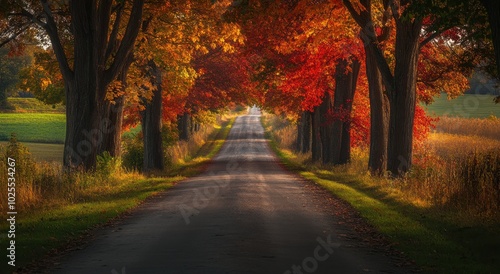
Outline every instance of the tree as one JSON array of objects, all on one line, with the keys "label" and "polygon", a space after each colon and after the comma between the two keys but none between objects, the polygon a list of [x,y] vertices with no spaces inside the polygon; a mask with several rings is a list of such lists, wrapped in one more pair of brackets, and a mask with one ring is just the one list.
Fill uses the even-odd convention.
[{"label": "tree", "polygon": [[[64,1],[60,2],[43,0],[32,1],[7,1],[3,8],[8,18],[17,29],[8,31],[6,41],[15,39],[16,35],[34,25],[48,37],[54,51],[64,82],[66,102],[67,106],[66,111],[67,120],[64,159],[64,166],[71,169],[80,167],[86,170],[95,168],[97,155],[106,151],[115,157],[119,152],[119,140],[121,133],[121,110],[120,99],[113,103],[106,99],[109,86],[123,70],[131,53],[142,22],[144,0],[122,1],[105,0],[101,1]],[[70,44],[69,50],[65,49],[66,43]]]},{"label": "tree", "polygon": [[7,108],[7,103],[8,91],[14,88],[19,81],[19,77],[18,75],[22,68],[28,64],[30,60],[29,56],[17,56],[9,54],[9,49],[5,48],[0,48],[0,109],[4,109]]},{"label": "tree", "polygon": [[[451,1],[431,1],[389,0],[383,1],[382,16],[381,24],[377,24],[372,15],[372,1],[366,0],[357,2],[346,0],[342,1],[361,30],[361,37],[365,44],[365,51],[367,55],[367,75],[372,78],[370,82],[372,92],[379,89],[381,82],[377,80],[378,74],[372,64],[375,61],[385,89],[389,103],[389,112],[387,156],[388,170],[395,176],[402,176],[411,168],[412,160],[414,121],[417,98],[417,88],[419,57],[422,48],[444,33],[451,30],[457,26],[465,26],[475,14],[465,16],[468,7],[460,3]],[[386,41],[391,28],[395,28],[394,49],[388,51],[393,53],[387,56]],[[387,108],[383,105],[386,100],[381,100],[372,106],[372,110],[379,112],[378,116],[383,118]],[[378,169],[384,165],[382,157],[375,162],[380,165]],[[456,35],[453,40],[462,39],[461,35]],[[382,151],[382,146],[376,151]],[[390,21],[388,15],[393,19]]]},{"label": "tree", "polygon": [[[226,58],[224,54],[234,51],[236,46],[243,42],[238,25],[222,22],[222,15],[229,5],[229,1],[199,1],[191,2],[171,0],[160,2],[155,2],[148,5],[135,51],[132,69],[128,75],[127,94],[128,107],[126,111],[126,125],[130,126],[141,121],[145,154],[144,171],[163,169],[162,161],[153,159],[163,159],[163,152],[162,143],[159,137],[164,124],[169,125],[178,124],[181,139],[188,139],[193,127],[189,126],[198,110],[208,108],[213,109],[223,107],[223,103],[229,102],[216,97],[220,94],[228,94],[230,90],[212,90],[213,86],[201,85],[205,90],[199,90],[195,85],[204,79],[215,80],[210,78],[217,74],[204,73],[208,70],[201,65],[201,60],[207,60],[209,56],[216,54],[222,59]],[[234,63],[224,63],[229,69]],[[211,91],[218,92],[207,97]],[[226,84],[225,88],[233,88]]]},{"label": "tree", "polygon": [[19,73],[20,80],[18,85],[19,89],[30,92],[39,100],[47,104],[52,104],[65,103],[64,92],[64,82],[54,55],[52,51],[35,48],[33,52],[34,61],[30,65],[23,68]]}]

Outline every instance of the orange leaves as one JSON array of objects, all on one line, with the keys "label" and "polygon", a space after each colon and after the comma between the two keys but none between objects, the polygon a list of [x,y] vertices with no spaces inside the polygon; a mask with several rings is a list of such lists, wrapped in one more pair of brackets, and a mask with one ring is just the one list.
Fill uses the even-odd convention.
[{"label": "orange leaves", "polygon": [[468,80],[459,67],[460,63],[460,46],[450,44],[448,40],[438,39],[427,44],[422,48],[418,66],[418,74],[417,93],[419,101],[428,103],[432,102],[434,96],[442,92],[446,92],[451,98],[459,95],[469,88],[469,84]]}]

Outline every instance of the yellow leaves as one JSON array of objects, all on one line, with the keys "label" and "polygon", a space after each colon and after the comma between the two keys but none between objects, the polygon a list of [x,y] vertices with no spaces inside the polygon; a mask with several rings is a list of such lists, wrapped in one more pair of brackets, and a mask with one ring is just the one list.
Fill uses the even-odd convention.
[{"label": "yellow leaves", "polygon": [[42,90],[46,90],[48,86],[52,84],[52,81],[50,79],[46,78],[42,78],[41,80],[41,84],[40,82]]},{"label": "yellow leaves", "polygon": [[124,95],[125,93],[125,89],[121,81],[114,80],[108,87],[108,90],[105,97],[106,100],[112,102],[113,104],[115,103],[115,99]]}]

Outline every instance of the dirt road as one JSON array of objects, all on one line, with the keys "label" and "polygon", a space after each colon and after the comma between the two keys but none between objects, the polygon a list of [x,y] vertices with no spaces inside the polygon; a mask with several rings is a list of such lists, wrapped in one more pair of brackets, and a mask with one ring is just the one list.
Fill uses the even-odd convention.
[{"label": "dirt road", "polygon": [[114,274],[155,273],[361,273],[371,272],[404,273],[408,271],[394,265],[394,260],[369,243],[341,219],[331,195],[287,172],[277,163],[264,138],[258,109],[252,109],[249,115],[238,117],[223,148],[204,173],[176,185],[154,201],[146,204],[116,225],[99,232],[94,241],[80,250],[67,255],[53,273],[110,273]]}]

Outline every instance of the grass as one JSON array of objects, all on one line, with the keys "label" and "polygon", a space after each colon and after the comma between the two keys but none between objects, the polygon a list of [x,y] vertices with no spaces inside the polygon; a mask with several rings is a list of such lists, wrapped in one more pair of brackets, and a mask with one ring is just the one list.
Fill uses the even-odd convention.
[{"label": "grass", "polygon": [[[36,143],[26,143],[22,143],[28,148],[32,155],[34,160],[38,162],[61,162],[63,157],[64,148],[64,144],[58,144]],[[0,141],[0,145],[6,145],[9,143],[4,141]]]},{"label": "grass", "polygon": [[65,133],[65,114],[29,113],[0,113],[0,141],[8,141],[12,133],[16,133],[18,140],[22,142],[49,143],[57,143],[61,144],[64,143]]},{"label": "grass", "polygon": [[427,113],[433,116],[444,116],[468,118],[486,118],[491,116],[500,117],[500,105],[494,103],[495,95],[486,95],[466,94],[451,100],[447,100],[446,94],[442,94],[431,104],[424,107]]},{"label": "grass", "polygon": [[39,100],[32,98],[15,98],[11,97],[7,99],[8,104],[12,107],[14,112],[19,113],[50,113],[55,114],[53,113],[64,114],[65,112],[65,106],[60,104],[52,105],[48,105]]},{"label": "grass", "polygon": [[[30,167],[18,169],[17,174],[18,179],[17,184],[18,204],[25,200],[30,202],[22,209],[18,209],[16,236],[16,267],[23,267],[29,264],[36,265],[36,260],[79,239],[83,235],[90,231],[136,207],[148,197],[166,190],[186,176],[191,176],[201,171],[205,163],[218,152],[229,132],[235,118],[227,120],[210,135],[211,140],[207,141],[190,160],[178,164],[168,177],[147,178],[137,173],[131,172],[125,172],[118,167],[108,164],[105,172],[112,175],[103,177],[98,166],[98,172],[94,174],[77,173],[72,175],[62,174],[59,166],[46,164],[35,164],[29,157],[25,150],[21,147],[16,158],[19,167]],[[4,263],[0,266],[0,273],[10,273],[15,270]],[[7,246],[5,233],[3,232],[0,245],[5,251]],[[0,181],[7,181],[6,174],[1,173],[6,169],[0,169]],[[8,231],[6,222],[1,222],[0,231]],[[2,201],[2,219],[7,217],[3,215],[6,210]],[[1,197],[7,197],[5,190],[0,190]],[[3,156],[0,163],[4,164]]]},{"label": "grass", "polygon": [[[338,167],[326,166],[312,163],[306,155],[297,155],[281,143],[290,143],[290,131],[274,123],[275,117],[264,117],[264,122],[272,148],[289,169],[329,190],[334,195],[348,202],[370,223],[427,273],[495,273],[500,267],[500,263],[497,259],[500,255],[500,229],[498,215],[485,217],[472,211],[458,210],[453,207],[437,206],[429,202],[427,197],[441,182],[435,181],[423,188],[415,179],[396,180],[372,177],[366,171],[367,153],[360,149],[353,150],[353,159],[350,164]],[[419,192],[420,197],[415,197],[409,190]],[[434,167],[440,164],[434,162]],[[457,141],[450,138],[451,142]]]},{"label": "grass", "polygon": [[[436,132],[459,135],[464,136],[464,135],[474,137],[482,137],[490,139],[500,140],[500,119],[495,117],[490,117],[486,119],[474,118],[446,117],[439,117],[436,123]],[[500,104],[498,107],[500,111]]]}]

